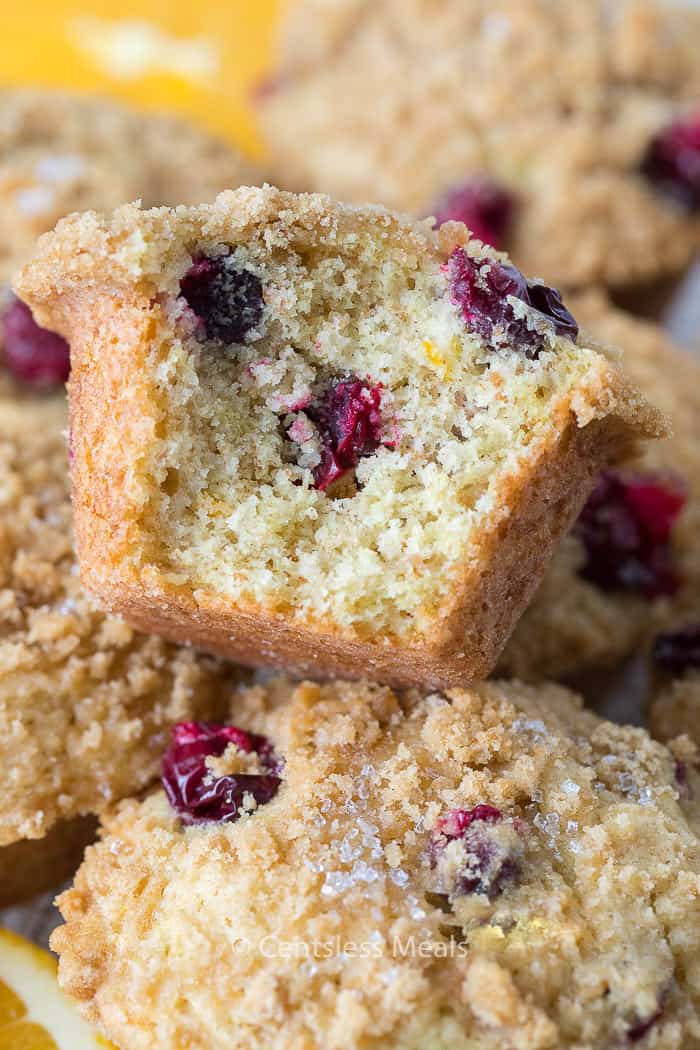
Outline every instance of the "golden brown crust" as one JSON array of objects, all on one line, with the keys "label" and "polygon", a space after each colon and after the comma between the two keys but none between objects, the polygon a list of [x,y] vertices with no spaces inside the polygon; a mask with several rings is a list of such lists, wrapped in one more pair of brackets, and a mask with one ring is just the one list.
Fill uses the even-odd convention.
[{"label": "golden brown crust", "polygon": [[495,500],[497,511],[455,577],[454,593],[432,620],[430,630],[412,639],[409,647],[386,634],[378,644],[342,630],[330,620],[296,622],[248,602],[235,603],[202,586],[171,582],[142,546],[139,518],[144,496],[131,465],[157,436],[150,404],[154,387],[147,360],[157,326],[151,304],[169,278],[169,261],[184,244],[194,244],[198,236],[237,238],[258,225],[276,244],[291,236],[310,245],[319,234],[352,245],[370,235],[402,246],[407,253],[449,251],[462,228],[444,229],[441,242],[429,230],[379,209],[350,209],[320,197],[297,197],[269,188],[222,195],[214,206],[174,212],[121,209],[108,223],[91,214],[59,224],[56,234],[43,238],[38,259],[24,268],[16,287],[40,317],[72,342],[73,370],[70,387],[73,440],[73,493],[79,554],[86,586],[140,627],[249,663],[267,663],[320,674],[360,678],[370,673],[391,683],[444,685],[486,676],[531,596],[559,536],[572,522],[601,467],[627,453],[637,437],[662,433],[663,423],[604,356],[595,357],[585,378],[559,402],[549,437],[525,469],[507,475]]},{"label": "golden brown crust", "polygon": [[81,817],[58,821],[43,838],[19,840],[9,845],[0,847],[0,908],[5,908],[29,901],[41,893],[53,890],[74,874],[81,862],[85,847],[96,839],[97,823],[95,817]]},{"label": "golden brown crust", "polygon": [[532,603],[517,626],[500,662],[501,671],[531,680],[570,675],[588,668],[612,666],[660,630],[694,618],[700,605],[700,555],[697,538],[700,527],[700,366],[693,357],[676,347],[660,328],[612,308],[603,293],[591,292],[572,300],[572,308],[582,324],[599,340],[623,348],[625,368],[633,381],[671,418],[673,434],[662,441],[651,443],[629,464],[632,469],[678,475],[688,486],[688,501],[674,529],[673,550],[682,586],[673,598],[653,601],[631,594],[605,592],[577,575],[585,553],[579,541],[571,536],[565,540]]},{"label": "golden brown crust", "polygon": [[[278,679],[235,697],[229,718],[239,726],[266,735],[285,762],[277,797],[236,822],[183,828],[160,790],[141,803],[126,802],[107,819],[102,843],[89,849],[73,888],[58,899],[65,922],[51,940],[60,957],[60,981],[87,1017],[131,1050],[291,1050],[329,1047],[360,1050],[601,1050],[630,1041],[636,1027],[649,1021],[648,1045],[656,1050],[686,1050],[700,1039],[700,995],[693,975],[699,927],[700,851],[678,798],[674,757],[640,730],[604,723],[558,687],[491,683],[441,696],[396,695],[376,685],[290,685]],[[494,806],[505,819],[489,825],[479,864],[499,842],[512,862],[498,893],[451,890],[450,867],[430,863],[432,833],[448,809],[472,809],[478,804]]]},{"label": "golden brown crust", "polygon": [[[352,679],[372,678],[397,686],[423,685],[429,688],[442,688],[486,677],[493,669],[504,643],[527,606],[559,537],[571,526],[581,507],[581,494],[589,491],[602,466],[615,459],[627,436],[602,422],[580,429],[572,423],[562,435],[561,444],[544,457],[527,490],[506,495],[513,510],[501,532],[481,552],[484,565],[492,565],[489,571],[478,570],[461,584],[469,597],[446,622],[437,625],[429,644],[373,644],[365,640],[348,640],[321,623],[298,626],[281,616],[237,610],[213,593],[171,584],[151,566],[139,577],[121,558],[116,541],[124,522],[114,496],[123,490],[124,461],[103,475],[107,497],[101,502],[94,481],[93,466],[76,457],[74,488],[77,542],[84,585],[139,629],[218,654],[248,666],[268,665],[301,674]],[[95,448],[99,439],[90,426],[98,417],[90,412],[90,419],[76,425],[84,434],[85,447]],[[107,390],[95,390],[96,401],[77,395],[78,412],[107,395]]]}]

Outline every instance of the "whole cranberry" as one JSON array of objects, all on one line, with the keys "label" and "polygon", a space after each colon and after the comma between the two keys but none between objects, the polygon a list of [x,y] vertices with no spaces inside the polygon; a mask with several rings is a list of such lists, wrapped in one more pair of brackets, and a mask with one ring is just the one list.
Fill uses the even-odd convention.
[{"label": "whole cranberry", "polygon": [[[277,794],[281,781],[282,763],[275,753],[271,742],[264,736],[248,733],[236,727],[223,725],[189,722],[174,726],[172,744],[163,758],[162,783],[171,806],[176,810],[183,824],[189,825],[213,822],[234,822],[242,815],[245,797],[250,796],[258,805],[267,803]],[[238,773],[216,777],[210,771],[206,762],[207,757],[221,757],[231,744],[246,754],[256,753],[263,773]]]},{"label": "whole cranberry", "polygon": [[544,346],[543,335],[523,316],[517,315],[512,300],[518,300],[528,307],[533,321],[539,319],[554,333],[575,341],[579,330],[576,321],[564,305],[559,292],[548,286],[527,281],[523,274],[512,264],[499,262],[488,257],[477,260],[471,257],[464,248],[459,247],[454,250],[445,267],[450,284],[452,300],[460,309],[466,326],[478,335],[493,349],[508,348],[519,350],[531,359],[537,359]]},{"label": "whole cranberry", "polygon": [[677,202],[688,211],[696,211],[700,206],[700,112],[685,119],[677,121],[661,131],[651,142],[642,162],[641,170],[654,186]]},{"label": "whole cranberry", "polygon": [[49,391],[66,383],[70,373],[70,351],[67,343],[62,337],[37,325],[28,306],[13,296],[2,316],[2,341],[5,367],[10,374],[20,382],[38,390]]},{"label": "whole cranberry", "polygon": [[181,295],[202,323],[209,339],[217,339],[228,345],[242,342],[250,332],[258,326],[262,318],[264,307],[262,282],[254,273],[239,266],[230,253],[214,257],[202,255],[194,257],[192,265],[180,283]]},{"label": "whole cranberry", "polygon": [[496,248],[503,248],[511,224],[515,208],[513,196],[495,181],[485,176],[477,176],[460,185],[453,188],[440,200],[435,209],[436,228],[449,220],[463,222],[475,237]]},{"label": "whole cranberry", "polygon": [[579,574],[603,590],[636,592],[651,599],[676,593],[681,581],[674,565],[670,544],[673,527],[686,502],[686,486],[675,477],[607,471],[603,474],[585,506],[573,530],[584,546],[586,558]]}]

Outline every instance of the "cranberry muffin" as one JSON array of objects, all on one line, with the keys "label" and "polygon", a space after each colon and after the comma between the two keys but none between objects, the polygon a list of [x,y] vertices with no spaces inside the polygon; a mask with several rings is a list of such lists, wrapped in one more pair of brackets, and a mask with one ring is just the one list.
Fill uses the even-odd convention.
[{"label": "cranberry muffin", "polygon": [[45,325],[61,333],[72,346],[71,402],[74,506],[83,579],[93,592],[136,625],[250,663],[409,684],[457,682],[487,674],[545,569],[555,543],[573,520],[602,466],[628,453],[636,438],[658,434],[663,424],[610,360],[579,339],[577,323],[555,290],[524,277],[507,259],[471,240],[465,227],[450,222],[437,232],[376,207],[352,208],[319,196],[297,196],[267,187],[222,194],[212,206],[144,211],[129,206],[104,219],[90,213],[64,221],[41,241],[36,259],[24,269],[16,287]]},{"label": "cranberry muffin", "polygon": [[622,347],[624,367],[635,383],[670,417],[673,434],[667,439],[645,445],[642,455],[619,470],[605,473],[570,535],[564,541],[536,596],[515,630],[502,658],[501,670],[526,679],[557,677],[616,664],[662,629],[695,616],[700,608],[700,369],[696,359],[673,345],[662,329],[612,308],[602,294],[593,292],[572,299],[571,306],[582,325],[596,340]]},{"label": "cranberry muffin", "polygon": [[700,242],[700,13],[688,5],[657,0],[590,0],[586,3],[553,3],[549,0],[337,0],[309,0],[292,8],[286,22],[278,68],[259,94],[259,112],[279,178],[298,188],[321,190],[351,201],[375,200],[413,213],[463,221],[479,236],[509,251],[524,271],[573,288],[600,283],[621,293],[644,286],[646,299],[685,270]]},{"label": "cranberry muffin", "polygon": [[37,238],[66,214],[91,208],[110,209],[130,200],[141,199],[148,205],[190,203],[213,199],[220,190],[258,181],[257,173],[229,146],[175,117],[137,113],[104,99],[25,89],[0,91],[0,231],[0,298],[0,345],[4,367],[0,374],[0,392],[49,390],[64,383],[70,366],[66,343],[39,330],[26,307],[18,306],[8,287],[11,273],[31,255]]},{"label": "cranberry muffin", "polygon": [[141,802],[126,802],[107,818],[101,843],[89,848],[73,887],[57,901],[66,923],[53,934],[52,946],[60,955],[59,980],[89,1020],[128,1050],[297,1050],[504,1050],[606,1050],[613,1045],[686,1050],[700,1041],[697,946],[700,935],[700,842],[686,820],[674,756],[642,730],[611,725],[582,709],[577,697],[552,685],[484,684],[439,695],[396,694],[380,686],[271,682],[235,697],[227,725],[188,724],[178,727],[163,763],[163,788]]},{"label": "cranberry muffin", "polygon": [[157,773],[161,753],[171,726],[184,718],[213,717],[226,702],[232,671],[211,659],[140,634],[118,618],[102,613],[82,590],[73,551],[66,440],[67,412],[63,396],[37,401],[0,400],[0,900],[4,904],[58,883],[93,830],[91,822],[76,820],[148,785]]}]

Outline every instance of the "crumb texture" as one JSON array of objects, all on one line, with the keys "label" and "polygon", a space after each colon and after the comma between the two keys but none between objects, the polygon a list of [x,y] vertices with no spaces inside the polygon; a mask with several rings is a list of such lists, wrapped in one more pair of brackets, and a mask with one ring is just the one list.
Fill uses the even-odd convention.
[{"label": "crumb texture", "polygon": [[142,803],[126,802],[108,819],[102,843],[90,849],[74,885],[58,902],[67,923],[54,934],[62,985],[110,1038],[135,1050],[205,1050],[335,1049],[528,1050],[598,1050],[635,1043],[665,1050],[694,1046],[700,1038],[700,989],[696,961],[699,930],[700,847],[681,806],[674,757],[643,731],[611,725],[582,710],[575,696],[555,687],[488,684],[443,695],[396,694],[379,686],[288,684],[278,679],[234,697],[230,722],[266,737],[285,762],[278,794],[235,822],[184,828],[160,791]]},{"label": "crumb texture", "polygon": [[102,614],[81,589],[73,550],[66,447],[67,411],[62,396],[32,403],[0,401],[0,784],[0,845],[44,835],[58,819],[96,812],[123,795],[139,791],[157,775],[161,754],[172,724],[187,718],[211,716],[225,702],[228,674],[213,661],[138,633],[117,617]]},{"label": "crumb texture", "polygon": [[[121,209],[108,221],[89,215],[67,221],[43,241],[38,260],[26,268],[17,288],[72,343],[74,366],[71,394],[75,454],[74,473],[82,555],[98,592],[115,565],[138,586],[185,592],[203,607],[213,596],[224,608],[244,610],[356,641],[414,639],[437,650],[461,647],[478,614],[493,650],[530,593],[556,536],[573,517],[602,462],[620,455],[634,435],[658,434],[660,423],[608,359],[577,337],[576,323],[554,291],[524,276],[454,223],[437,233],[377,208],[351,208],[318,196],[293,196],[268,187],[221,195],[214,205],[176,211]],[[111,550],[94,551],[98,515],[112,522]],[[104,426],[104,400],[117,401],[111,427]]]},{"label": "crumb texture", "polygon": [[674,346],[660,328],[613,309],[599,292],[575,297],[570,304],[583,327],[600,342],[623,348],[623,364],[630,377],[670,417],[673,436],[646,445],[642,455],[628,464],[629,471],[674,478],[686,487],[687,501],[672,530],[671,559],[680,584],[675,595],[651,600],[629,590],[604,590],[580,576],[586,556],[580,539],[573,535],[566,537],[533,602],[517,626],[501,660],[501,669],[519,677],[534,678],[556,677],[592,667],[613,665],[659,630],[696,619],[700,605],[700,554],[697,539],[700,522],[700,368],[691,356]]},{"label": "crumb texture", "polygon": [[374,200],[419,214],[463,219],[475,229],[490,228],[489,216],[473,211],[473,187],[486,184],[506,203],[511,219],[503,244],[526,271],[575,287],[600,282],[615,286],[638,285],[684,269],[697,247],[700,228],[695,215],[649,176],[648,154],[657,137],[680,119],[695,119],[700,103],[700,15],[688,5],[654,0],[591,0],[584,4],[553,3],[549,0],[478,0],[468,3],[416,0],[307,0],[288,14],[277,74],[260,98],[259,110],[280,179],[301,189],[319,189],[349,201]]}]

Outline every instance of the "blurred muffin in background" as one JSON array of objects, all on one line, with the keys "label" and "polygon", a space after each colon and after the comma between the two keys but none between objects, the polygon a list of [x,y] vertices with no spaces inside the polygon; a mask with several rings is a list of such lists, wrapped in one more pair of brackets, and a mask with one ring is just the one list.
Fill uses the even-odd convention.
[{"label": "blurred muffin in background", "polygon": [[658,0],[591,0],[584,4],[557,4],[547,0],[368,0],[305,0],[287,17],[278,71],[258,92],[258,109],[278,174],[297,188],[320,189],[350,201],[376,200],[396,208],[465,222],[481,238],[508,250],[526,271],[573,288],[599,282],[638,304],[640,288],[678,280],[700,244],[700,11]]},{"label": "blurred muffin in background", "polygon": [[30,256],[38,235],[52,228],[63,215],[87,209],[110,210],[119,204],[139,198],[149,206],[211,201],[220,190],[259,181],[259,173],[227,144],[176,117],[137,113],[105,99],[34,90],[0,91],[0,345],[4,367],[0,371],[0,393],[51,390],[65,382],[69,368],[68,349],[62,340],[37,328],[28,310],[9,291],[10,274]]},{"label": "blurred muffin in background", "polygon": [[604,294],[592,290],[569,301],[589,339],[624,349],[623,367],[645,395],[669,416],[674,434],[662,441],[648,443],[640,457],[623,470],[606,472],[586,505],[572,533],[564,540],[536,596],[513,633],[501,659],[500,671],[528,680],[567,676],[619,663],[656,632],[698,616],[700,596],[700,367],[694,358],[676,347],[660,327],[612,307]]}]

